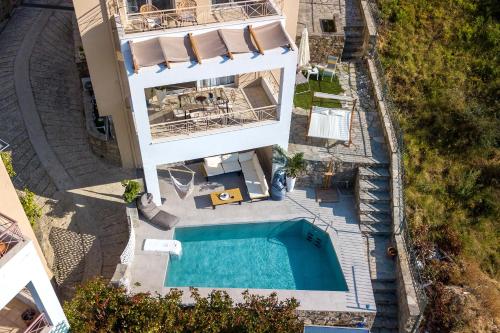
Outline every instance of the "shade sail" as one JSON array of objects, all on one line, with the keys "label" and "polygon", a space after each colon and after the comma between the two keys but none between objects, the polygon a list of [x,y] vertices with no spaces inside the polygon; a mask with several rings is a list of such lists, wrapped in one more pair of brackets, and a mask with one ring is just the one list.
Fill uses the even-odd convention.
[{"label": "shade sail", "polygon": [[185,37],[159,37],[159,43],[161,47],[162,51],[164,57],[162,62],[185,62],[190,61],[194,59],[194,53],[189,39],[186,35]]},{"label": "shade sail", "polygon": [[233,53],[250,53],[257,52],[258,48],[256,44],[260,46],[262,50],[269,50],[281,47],[292,47],[292,43],[289,39],[280,21],[255,28],[253,30],[255,38],[252,38],[249,27],[242,29],[226,29],[216,30],[201,34],[181,37],[157,37],[145,41],[130,43],[135,69],[137,71],[142,67],[152,66],[164,63],[181,62],[186,62],[204,59],[209,59],[221,56],[226,56]]},{"label": "shade sail", "polygon": [[311,112],[308,132],[308,136],[312,137],[343,141],[350,141],[350,126],[352,114],[351,110],[339,109],[335,109],[313,106]]}]

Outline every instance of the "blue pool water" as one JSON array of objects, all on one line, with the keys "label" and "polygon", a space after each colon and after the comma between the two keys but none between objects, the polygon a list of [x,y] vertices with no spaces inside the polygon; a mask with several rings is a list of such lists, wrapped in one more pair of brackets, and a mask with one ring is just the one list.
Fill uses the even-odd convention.
[{"label": "blue pool water", "polygon": [[182,255],[178,258],[171,256],[167,270],[165,286],[170,287],[244,288],[255,289],[280,289],[305,290],[346,291],[347,286],[329,236],[323,231],[304,220],[295,220],[282,222],[257,223],[177,228],[173,237],[182,243]]}]

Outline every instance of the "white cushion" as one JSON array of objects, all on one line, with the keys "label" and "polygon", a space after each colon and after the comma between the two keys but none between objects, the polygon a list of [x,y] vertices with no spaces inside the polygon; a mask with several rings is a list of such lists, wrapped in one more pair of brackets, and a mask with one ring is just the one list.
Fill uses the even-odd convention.
[{"label": "white cushion", "polygon": [[222,162],[222,163],[237,162],[238,160],[239,154],[237,153],[233,153],[231,154],[226,154],[221,156]]},{"label": "white cushion", "polygon": [[212,156],[214,157],[209,157],[204,159],[204,167],[208,177],[217,175],[224,174],[224,169],[223,169],[220,156]]},{"label": "white cushion", "polygon": [[251,152],[239,153],[239,161],[242,162],[249,161],[251,160],[255,153],[254,151],[249,151]]},{"label": "white cushion", "polygon": [[227,162],[223,161],[222,166],[224,170],[225,173],[235,172],[243,170],[241,168],[241,167],[240,163],[236,160],[237,161],[233,161]]},{"label": "white cushion", "polygon": [[245,182],[249,195],[251,199],[256,199],[270,196],[269,195],[268,190],[268,186],[263,172],[257,157],[255,154],[251,160],[241,162],[241,165],[245,180]]}]

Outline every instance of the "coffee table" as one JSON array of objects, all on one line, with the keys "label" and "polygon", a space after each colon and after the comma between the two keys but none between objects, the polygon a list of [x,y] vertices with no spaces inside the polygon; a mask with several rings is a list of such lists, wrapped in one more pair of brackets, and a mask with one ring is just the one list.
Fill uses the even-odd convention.
[{"label": "coffee table", "polygon": [[[213,209],[215,209],[217,205],[218,206],[237,202],[241,205],[243,198],[241,192],[239,188],[236,188],[232,189],[228,189],[223,191],[213,192],[210,195],[211,200]],[[228,200],[221,200],[219,197],[220,193],[221,194],[225,192],[228,193],[230,197]]]}]

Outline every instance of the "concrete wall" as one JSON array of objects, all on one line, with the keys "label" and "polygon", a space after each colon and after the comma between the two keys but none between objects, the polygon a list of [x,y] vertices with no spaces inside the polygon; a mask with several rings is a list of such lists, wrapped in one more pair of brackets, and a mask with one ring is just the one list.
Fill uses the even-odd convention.
[{"label": "concrete wall", "polygon": [[292,40],[293,40],[297,33],[297,27],[299,7],[299,0],[283,0],[284,4],[284,14],[286,18],[286,26],[285,26],[288,33]]},{"label": "concrete wall", "polygon": [[127,167],[136,167],[140,165],[134,145],[135,141],[130,120],[126,113],[125,100],[121,84],[117,59],[117,53],[114,47],[114,38],[107,9],[106,0],[74,0],[73,2],[83,45],[99,110],[101,116],[112,115],[115,128],[117,140],[120,151],[122,166]]},{"label": "concrete wall", "polygon": [[34,233],[29,221],[26,216],[18,197],[17,193],[5,168],[4,164],[0,162],[0,196],[1,200],[0,209],[0,213],[17,222],[22,234],[33,242],[33,245],[48,276],[51,278],[53,274],[48,266],[43,253]]}]

